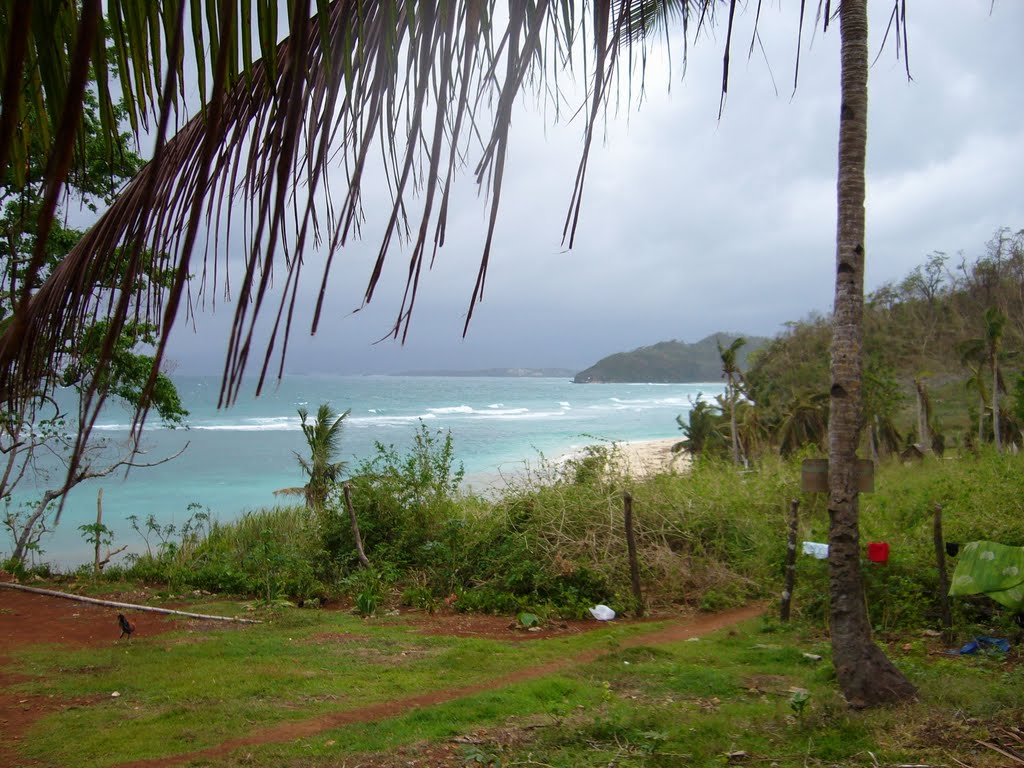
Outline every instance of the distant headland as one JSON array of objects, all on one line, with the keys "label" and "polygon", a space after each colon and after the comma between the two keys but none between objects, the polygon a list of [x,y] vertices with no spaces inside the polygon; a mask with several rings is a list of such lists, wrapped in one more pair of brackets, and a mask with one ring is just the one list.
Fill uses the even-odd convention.
[{"label": "distant headland", "polygon": [[[728,333],[715,333],[691,345],[677,340],[665,341],[628,352],[621,352],[605,357],[589,368],[576,374],[573,378],[574,383],[689,383],[719,381],[722,374],[722,362],[718,346],[727,347],[742,334]],[[745,368],[748,355],[766,344],[769,338],[745,335],[747,342],[739,351],[738,364]]]}]

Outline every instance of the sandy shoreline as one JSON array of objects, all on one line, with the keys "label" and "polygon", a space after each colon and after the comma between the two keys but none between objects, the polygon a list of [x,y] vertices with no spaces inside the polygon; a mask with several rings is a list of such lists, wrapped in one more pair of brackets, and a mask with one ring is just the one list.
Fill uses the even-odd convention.
[{"label": "sandy shoreline", "polygon": [[680,442],[680,438],[664,438],[658,439],[615,443],[613,459],[623,472],[634,477],[645,477],[664,473],[685,471],[690,466],[690,454],[686,451],[673,452],[672,448]]},{"label": "sandy shoreline", "polygon": [[[691,455],[686,451],[673,452],[671,448],[680,442],[680,438],[660,438],[656,439],[610,442],[595,442],[590,445],[608,450],[613,465],[620,473],[636,478],[644,478],[659,474],[674,472],[685,472],[691,464]],[[570,462],[586,458],[588,454],[586,447],[573,447],[546,464],[547,470],[542,470],[537,476],[532,473],[538,467],[525,461],[510,468],[505,467],[495,472],[477,473],[466,479],[464,488],[472,492],[493,493],[516,484],[527,476],[554,479]]]}]

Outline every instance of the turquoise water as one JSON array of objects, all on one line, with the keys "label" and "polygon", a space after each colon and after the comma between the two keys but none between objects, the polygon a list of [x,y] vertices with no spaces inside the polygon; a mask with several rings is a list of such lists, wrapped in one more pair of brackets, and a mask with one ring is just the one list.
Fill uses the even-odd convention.
[{"label": "turquoise water", "polygon": [[[85,483],[70,494],[58,530],[43,540],[44,560],[70,566],[89,560],[90,551],[76,527],[95,521],[97,488],[103,487],[104,523],[116,531],[116,542],[137,550],[143,543],[124,520],[133,513],[141,518],[153,513],[163,523],[184,521],[189,503],[198,502],[223,522],[250,509],[277,504],[274,490],[304,483],[294,454],[305,449],[296,410],[301,406],[314,414],[321,402],[329,402],[337,411],[352,409],[343,432],[341,458],[353,466],[372,455],[375,441],[405,449],[421,421],[432,429],[451,430],[457,459],[464,464],[468,486],[479,489],[544,458],[553,460],[600,440],[627,441],[680,436],[675,416],[687,413],[698,393],[719,394],[722,384],[573,384],[568,379],[472,378],[375,376],[323,377],[288,377],[256,399],[244,391],[235,407],[217,410],[218,377],[174,377],[190,415],[187,429],[163,429],[151,417],[144,442],[147,462],[161,459],[188,445],[184,453],[170,463]],[[127,435],[131,415],[114,410],[99,419],[94,436],[115,445]],[[2,542],[0,552],[10,552],[10,543]]]}]

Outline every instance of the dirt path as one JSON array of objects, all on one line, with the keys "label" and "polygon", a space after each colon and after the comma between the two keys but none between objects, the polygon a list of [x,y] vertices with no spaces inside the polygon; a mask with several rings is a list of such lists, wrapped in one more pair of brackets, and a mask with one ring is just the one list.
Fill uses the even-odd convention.
[{"label": "dirt path", "polygon": [[[160,768],[178,765],[194,760],[215,760],[239,748],[292,741],[351,724],[371,722],[395,717],[417,708],[431,706],[553,674],[577,665],[588,663],[609,652],[607,648],[600,648],[538,666],[523,669],[479,684],[441,690],[361,708],[336,711],[303,721],[284,723],[255,731],[212,747],[155,759],[122,764],[119,768]],[[677,621],[664,628],[622,640],[619,647],[631,647],[676,642],[703,635],[758,616],[766,609],[763,605],[753,605],[729,611]]]}]

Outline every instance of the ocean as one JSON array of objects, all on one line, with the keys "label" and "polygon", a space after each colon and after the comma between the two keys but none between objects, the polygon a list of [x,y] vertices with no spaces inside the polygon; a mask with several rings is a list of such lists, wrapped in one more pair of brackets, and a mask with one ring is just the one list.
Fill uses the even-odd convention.
[{"label": "ocean", "polygon": [[[563,378],[371,376],[289,376],[254,399],[252,389],[244,389],[236,406],[218,410],[219,377],[173,377],[189,414],[186,428],[162,429],[154,413],[147,422],[142,461],[157,461],[187,446],[181,456],[170,462],[82,483],[69,496],[58,528],[41,541],[42,560],[68,568],[91,560],[91,550],[77,526],[95,521],[97,490],[103,488],[104,523],[115,531],[115,546],[129,545],[129,551],[138,551],[144,544],[126,520],[133,514],[144,520],[151,513],[161,524],[180,524],[189,516],[189,504],[198,504],[223,523],[249,510],[288,502],[288,497],[275,497],[274,490],[302,485],[304,480],[294,453],[306,451],[297,409],[304,406],[313,416],[324,401],[339,412],[352,409],[344,424],[340,459],[348,462],[350,470],[374,455],[375,442],[392,445],[403,453],[421,422],[432,430],[450,430],[457,459],[465,467],[465,485],[476,490],[492,487],[504,477],[573,453],[593,443],[682,437],[675,418],[686,414],[698,396],[712,397],[724,389],[720,381],[701,384],[575,384]],[[112,450],[127,436],[132,415],[112,405],[97,423],[93,439],[109,441]],[[26,485],[18,497],[31,498],[32,492]],[[10,553],[10,541],[2,542],[0,553]]]}]

